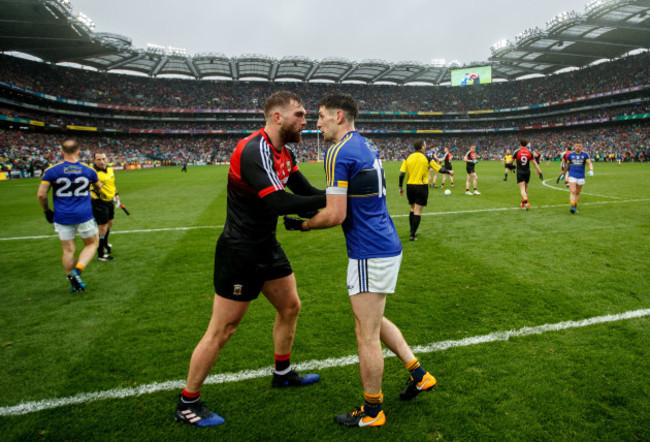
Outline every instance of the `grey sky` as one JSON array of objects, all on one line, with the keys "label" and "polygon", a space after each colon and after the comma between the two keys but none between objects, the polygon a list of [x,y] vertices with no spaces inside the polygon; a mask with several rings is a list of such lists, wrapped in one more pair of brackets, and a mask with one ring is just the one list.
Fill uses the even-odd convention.
[{"label": "grey sky", "polygon": [[490,46],[505,37],[513,42],[516,34],[535,25],[544,28],[545,23],[560,12],[573,10],[583,15],[587,0],[464,0],[404,0],[398,1],[376,0],[333,0],[316,2],[312,0],[230,0],[154,0],[71,0],[75,14],[82,11],[96,23],[96,32],[112,32],[130,37],[137,48],[145,48],[148,43],[185,48],[190,56],[202,52],[218,52],[230,57],[246,54],[259,54],[279,58],[296,55],[318,60],[330,57],[345,58],[354,61],[377,59],[390,62],[411,61],[430,63],[432,59],[458,60],[462,63],[487,60],[490,55]]}]

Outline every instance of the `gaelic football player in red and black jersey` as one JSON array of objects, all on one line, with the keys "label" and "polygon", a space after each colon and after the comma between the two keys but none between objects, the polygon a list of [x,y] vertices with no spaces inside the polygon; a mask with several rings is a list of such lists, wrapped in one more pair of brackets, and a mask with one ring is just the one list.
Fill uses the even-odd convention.
[{"label": "gaelic football player in red and black jersey", "polygon": [[530,164],[532,163],[539,175],[540,179],[543,179],[543,175],[532,153],[528,148],[528,141],[524,139],[520,139],[520,146],[513,154],[517,169],[517,182],[522,196],[521,209],[529,210],[531,207],[528,201],[527,189],[530,176]]},{"label": "gaelic football player in red and black jersey", "polygon": [[[476,152],[476,146],[472,145],[469,150],[465,155],[463,159],[466,164],[467,179],[466,184],[466,195],[480,195],[480,193],[477,189],[477,183],[478,177],[475,171],[475,166],[478,161],[478,156]],[[473,183],[474,193],[470,192],[470,184],[473,179]]]},{"label": "gaelic football player in red and black jersey", "polygon": [[[313,374],[301,375],[292,370],[290,356],[300,305],[295,278],[289,261],[276,238],[277,215],[314,212],[326,205],[325,192],[311,186],[299,170],[294,156],[285,144],[301,142],[301,132],[306,124],[305,111],[301,98],[292,92],[274,93],[265,103],[264,111],[266,126],[240,141],[231,157],[227,188],[227,214],[223,231],[217,242],[215,255],[214,274],[215,293],[212,316],[205,334],[193,352],[185,388],[180,396],[175,414],[176,420],[202,427],[219,425],[225,420],[211,411],[199,400],[200,390],[222,348],[232,335],[243,318],[251,301],[257,298],[260,292],[267,298],[277,311],[273,332],[275,363],[272,386],[277,387],[308,385],[318,381],[320,376]],[[285,187],[289,188],[293,193],[286,192]]]},{"label": "gaelic football player in red and black jersey", "polygon": [[569,165],[567,160],[569,155],[573,150],[573,146],[567,146],[566,150],[561,154],[561,172],[556,181],[556,185],[563,178],[567,187],[568,185],[568,169]]},{"label": "gaelic football player in red and black jersey", "polygon": [[[443,163],[444,168],[450,171],[452,170],[452,162],[453,156],[450,152],[449,148],[445,146],[443,155],[440,159]],[[447,174],[442,174],[442,180],[440,188],[443,189],[446,181]],[[449,176],[451,182],[451,186],[453,189],[454,185],[453,174],[450,173]]]}]

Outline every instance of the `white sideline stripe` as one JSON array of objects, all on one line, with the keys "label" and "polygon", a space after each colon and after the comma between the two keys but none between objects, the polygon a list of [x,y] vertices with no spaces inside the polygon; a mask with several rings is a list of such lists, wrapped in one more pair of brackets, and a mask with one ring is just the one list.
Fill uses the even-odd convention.
[{"label": "white sideline stripe", "polygon": [[[501,208],[480,209],[470,210],[454,211],[438,212],[422,213],[422,216],[439,215],[448,215],[455,214],[476,213],[490,212],[507,211],[521,211],[521,209],[518,205],[513,207]],[[624,203],[643,202],[650,201],[650,199],[629,199],[631,200],[611,201],[601,201],[580,203],[580,206],[593,205],[616,204]],[[534,206],[534,209],[559,208],[567,207],[567,204],[556,204],[554,205],[544,205]],[[405,217],[410,215],[407,214],[402,214],[398,215],[391,215],[392,218]]]},{"label": "white sideline stripe", "polygon": [[[206,226],[184,227],[176,227],[152,229],[130,230],[110,232],[113,235],[139,233],[164,232],[167,231],[182,231],[200,229],[217,229],[225,227],[221,225],[219,226]],[[518,206],[513,207],[454,211],[422,213],[422,216],[462,214],[469,213],[497,212],[502,211],[519,211],[522,209]],[[610,204],[644,202],[650,201],[650,199],[627,199],[629,200],[612,201],[590,202],[579,203],[582,206],[589,205]],[[10,237],[0,238],[0,241],[25,240],[37,239],[58,238],[58,235],[42,235],[38,236]],[[535,209],[565,207],[567,204],[558,204],[554,205],[545,205],[535,206]],[[399,214],[390,216],[393,218],[405,217],[409,214]],[[607,197],[610,198],[619,198],[617,197]]]},{"label": "white sideline stripe", "polygon": [[[581,190],[581,195],[599,196],[600,197],[619,199],[623,199],[624,198],[613,196],[603,195],[591,193],[583,192]],[[555,187],[550,185],[545,182],[548,180],[543,180],[542,183],[545,186],[551,189],[556,190],[568,192],[570,192],[570,189],[566,188],[567,187],[561,188]]]},{"label": "white sideline stripe", "polygon": [[[642,309],[618,314],[601,316],[577,321],[568,321],[532,327],[524,327],[517,330],[503,331],[457,340],[442,341],[423,346],[416,346],[411,349],[417,354],[430,353],[456,347],[462,347],[490,342],[507,341],[512,337],[521,337],[542,334],[551,331],[558,331],[567,329],[584,327],[592,325],[644,317],[650,315],[650,309]],[[185,380],[178,380],[143,385],[133,388],[121,388],[91,393],[82,393],[71,397],[38,401],[27,402],[12,406],[0,407],[0,417],[7,416],[17,416],[49,409],[100,400],[125,398],[172,390],[181,390],[185,385]],[[270,366],[260,369],[212,375],[206,379],[205,384],[220,384],[265,377],[269,376],[274,368]],[[314,360],[296,364],[295,369],[300,370],[320,370],[328,368],[352,365],[358,363],[358,355],[320,360]],[[385,357],[391,357],[395,356],[391,351],[384,350]]]}]

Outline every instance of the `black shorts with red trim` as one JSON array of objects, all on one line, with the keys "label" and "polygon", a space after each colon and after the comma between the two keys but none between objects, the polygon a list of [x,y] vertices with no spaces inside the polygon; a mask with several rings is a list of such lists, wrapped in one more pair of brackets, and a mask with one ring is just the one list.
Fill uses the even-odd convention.
[{"label": "black shorts with red trim", "polygon": [[215,253],[213,282],[216,294],[227,299],[246,302],[256,299],[259,295],[265,282],[288,276],[293,273],[290,263],[280,244],[276,242],[264,247],[246,248],[234,248],[221,236],[217,242]]}]

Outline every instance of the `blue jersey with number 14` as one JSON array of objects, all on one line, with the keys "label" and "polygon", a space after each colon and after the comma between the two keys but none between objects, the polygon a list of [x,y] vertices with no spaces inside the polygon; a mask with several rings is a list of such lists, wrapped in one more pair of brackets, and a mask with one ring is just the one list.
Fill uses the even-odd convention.
[{"label": "blue jersey with number 14", "polygon": [[347,194],[347,214],[342,226],[345,235],[349,258],[360,259],[397,256],[401,253],[402,247],[386,205],[385,177],[377,147],[371,142],[355,131],[350,131],[340,142],[328,149],[325,158],[325,166],[328,194]]},{"label": "blue jersey with number 14", "polygon": [[93,219],[90,191],[90,185],[98,182],[97,173],[91,168],[79,162],[71,163],[66,161],[55,165],[47,169],[43,175],[42,182],[47,182],[51,185],[53,190],[54,222],[60,224],[66,225],[79,224]]}]

